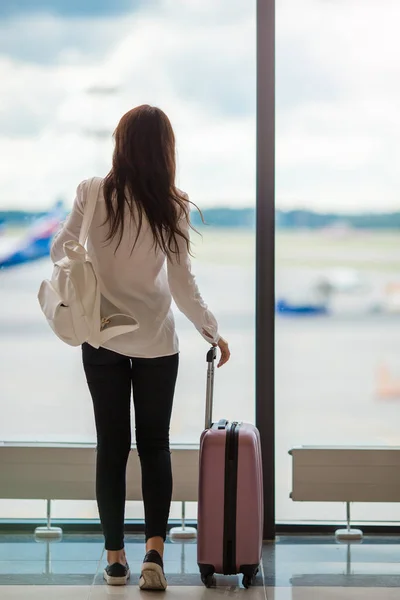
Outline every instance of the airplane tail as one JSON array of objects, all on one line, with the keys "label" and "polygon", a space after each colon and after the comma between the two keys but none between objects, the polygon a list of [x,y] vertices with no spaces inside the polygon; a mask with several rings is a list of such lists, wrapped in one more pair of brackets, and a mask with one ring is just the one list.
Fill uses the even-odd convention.
[{"label": "airplane tail", "polygon": [[7,268],[22,264],[27,263],[49,256],[52,239],[59,229],[63,220],[66,218],[67,214],[62,201],[58,201],[50,211],[37,219],[30,225],[22,238],[15,244],[4,255],[0,257],[0,268]]}]

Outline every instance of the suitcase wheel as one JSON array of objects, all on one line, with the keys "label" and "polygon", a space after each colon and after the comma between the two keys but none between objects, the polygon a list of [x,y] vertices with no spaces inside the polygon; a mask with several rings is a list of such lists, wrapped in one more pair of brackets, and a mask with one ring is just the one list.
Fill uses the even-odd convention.
[{"label": "suitcase wheel", "polygon": [[240,570],[241,573],[243,573],[242,585],[247,589],[253,584],[253,581],[257,575],[259,571],[259,565],[241,565]]},{"label": "suitcase wheel", "polygon": [[243,586],[247,589],[252,585],[253,577],[248,575],[244,575],[242,581]]},{"label": "suitcase wheel", "polygon": [[202,581],[206,588],[216,587],[215,586],[216,584],[216,580],[213,574],[209,574],[205,576],[202,576]]}]

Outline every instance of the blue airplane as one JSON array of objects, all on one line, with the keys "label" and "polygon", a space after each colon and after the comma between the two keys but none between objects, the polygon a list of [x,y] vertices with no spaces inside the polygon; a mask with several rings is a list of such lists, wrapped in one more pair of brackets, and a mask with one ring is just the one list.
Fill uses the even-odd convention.
[{"label": "blue airplane", "polygon": [[9,240],[2,233],[2,240],[8,244],[4,249],[0,247],[0,269],[7,269],[16,266],[32,262],[50,255],[51,242],[55,234],[59,229],[62,221],[65,219],[66,215],[62,202],[57,202],[54,208],[45,215],[35,220],[29,227],[24,236],[15,240]]}]

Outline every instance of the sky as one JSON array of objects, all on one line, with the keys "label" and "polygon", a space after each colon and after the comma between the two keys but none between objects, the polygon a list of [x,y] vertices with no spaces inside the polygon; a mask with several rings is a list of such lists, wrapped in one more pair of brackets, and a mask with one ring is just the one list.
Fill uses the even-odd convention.
[{"label": "sky", "polygon": [[[46,0],[1,0],[0,7],[0,208],[45,209],[62,197],[70,207],[79,181],[93,175],[105,175],[109,170],[113,145],[111,135],[121,115],[137,104],[148,103],[159,106],[169,115],[176,133],[178,149],[178,184],[199,206],[255,206],[256,0]],[[276,199],[278,208],[308,208],[320,211],[349,212],[399,210],[400,70],[398,24],[400,20],[399,0],[277,0],[276,37]]]}]

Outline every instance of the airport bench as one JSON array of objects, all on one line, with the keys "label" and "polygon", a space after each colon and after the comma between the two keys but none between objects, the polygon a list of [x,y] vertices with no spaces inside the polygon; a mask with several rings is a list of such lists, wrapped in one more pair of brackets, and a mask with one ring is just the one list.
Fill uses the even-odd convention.
[{"label": "airport bench", "polygon": [[324,446],[303,446],[291,449],[289,453],[292,457],[292,488],[291,497],[293,501],[312,502],[342,502],[346,504],[347,510],[347,528],[336,532],[337,538],[347,540],[363,538],[361,530],[352,530],[350,524],[350,503],[359,502],[400,502],[400,447]]},{"label": "airport bench", "polygon": [[[61,529],[51,527],[51,500],[95,500],[95,477],[96,445],[92,443],[83,444],[73,443],[38,443],[0,442],[0,497],[4,499],[47,499],[47,527],[37,529],[36,534],[45,537],[58,537],[61,533]],[[197,501],[198,493],[198,470],[199,450],[198,445],[171,445],[171,455],[174,479],[173,500],[182,502]],[[140,466],[136,448],[133,444],[128,461],[127,470],[127,500],[142,500]]]}]

